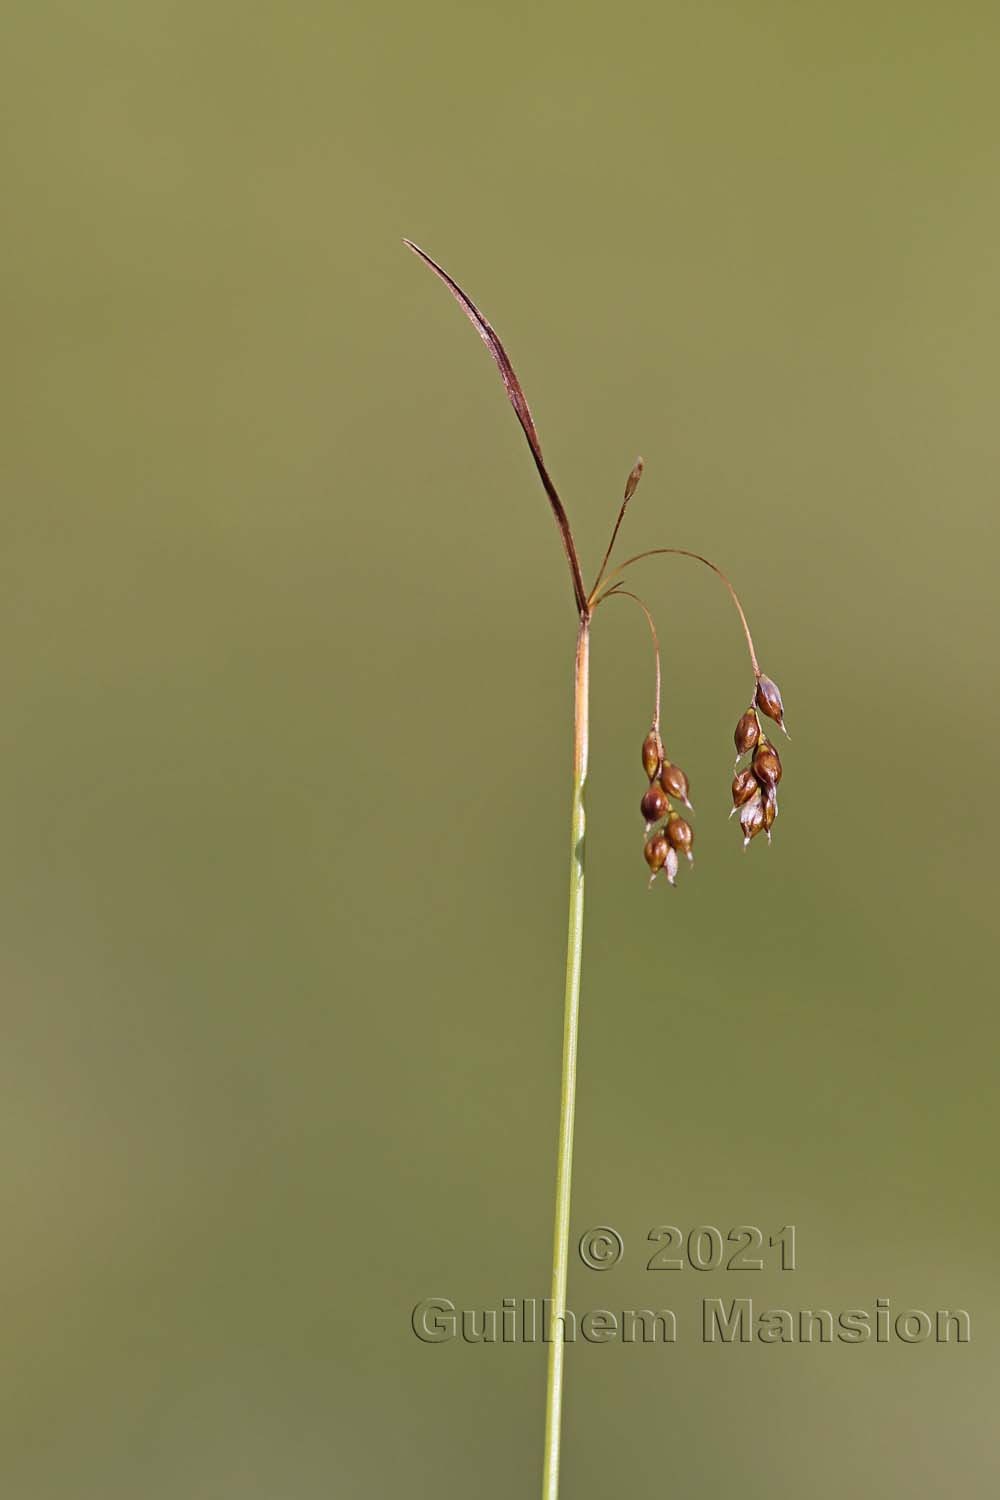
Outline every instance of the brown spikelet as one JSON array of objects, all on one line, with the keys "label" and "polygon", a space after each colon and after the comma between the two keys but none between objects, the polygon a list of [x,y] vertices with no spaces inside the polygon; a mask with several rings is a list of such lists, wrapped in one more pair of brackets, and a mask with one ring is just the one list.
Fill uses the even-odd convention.
[{"label": "brown spikelet", "polygon": [[670,819],[666,826],[665,833],[672,848],[692,859],[693,830],[688,822],[683,818],[675,814]]},{"label": "brown spikelet", "polygon": [[734,776],[732,784],[732,796],[734,812],[751,798],[759,789],[757,780],[751,769],[747,767],[737,772]]},{"label": "brown spikelet", "polygon": [[759,789],[740,809],[740,823],[744,836],[744,847],[748,846],[751,841],[764,828],[764,814],[762,798]]},{"label": "brown spikelet", "polygon": [[643,742],[641,754],[643,767],[649,779],[653,781],[658,777],[662,760],[662,747],[659,735],[655,729],[650,730]]},{"label": "brown spikelet", "polygon": [[781,760],[775,748],[767,741],[757,747],[754,753],[751,766],[755,778],[766,788],[776,787],[781,778],[782,772]]},{"label": "brown spikelet", "polygon": [[669,809],[669,799],[657,783],[653,783],[644,794],[641,800],[640,809],[643,817],[647,823],[653,823],[665,816]]},{"label": "brown spikelet", "polygon": [[738,756],[750,751],[757,744],[760,733],[760,726],[755,710],[751,707],[742,715],[737,724],[734,734],[734,742]]},{"label": "brown spikelet", "polygon": [[784,730],[784,712],[781,694],[776,684],[769,678],[763,675],[758,679],[755,696],[755,701],[759,709],[776,723]]},{"label": "brown spikelet", "polygon": [[644,856],[653,876],[663,867],[670,851],[670,846],[662,833],[656,833],[649,837],[644,846]]},{"label": "brown spikelet", "polygon": [[664,791],[681,801],[686,807],[691,808],[688,779],[684,771],[678,766],[664,759],[660,777],[660,783]]}]

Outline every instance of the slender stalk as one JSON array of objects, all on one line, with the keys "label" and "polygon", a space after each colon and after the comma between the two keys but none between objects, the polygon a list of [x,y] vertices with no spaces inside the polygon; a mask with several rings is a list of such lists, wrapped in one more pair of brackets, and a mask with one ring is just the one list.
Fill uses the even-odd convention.
[{"label": "slender stalk", "polygon": [[652,615],[645,603],[638,595],[618,584],[601,596],[600,603],[608,599],[625,597],[634,601],[641,609],[646,619],[654,648],[655,668],[655,686],[652,728],[655,734],[659,737],[661,718],[661,698],[662,688],[661,657],[658,636]]},{"label": "slender stalk", "polygon": [[580,620],[575,662],[573,778],[568,921],[561,1094],[558,1142],[551,1292],[552,1338],[549,1342],[542,1500],[558,1500],[565,1342],[564,1337],[570,1240],[570,1218],[584,912],[585,796],[589,741],[589,619],[585,614]]},{"label": "slender stalk", "polygon": [[[755,678],[759,681],[762,675],[746,615],[735,589],[725,572],[708,558],[687,549],[667,547],[651,549],[630,558],[613,569],[606,580],[608,583],[633,564],[649,557],[660,555],[676,555],[686,557],[701,562],[720,578],[729,593],[738,612],[743,629]],[[600,601],[593,599],[594,604]]]},{"label": "slender stalk", "polygon": [[636,491],[644,469],[644,461],[640,455],[628,477],[621,506],[604,556],[594,584],[588,597],[588,604],[592,604],[602,581],[628,506]]}]

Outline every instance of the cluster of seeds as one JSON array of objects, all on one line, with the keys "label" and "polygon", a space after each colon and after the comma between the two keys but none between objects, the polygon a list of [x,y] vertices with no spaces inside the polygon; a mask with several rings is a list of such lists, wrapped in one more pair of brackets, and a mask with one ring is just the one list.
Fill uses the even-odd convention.
[{"label": "cluster of seeds", "polygon": [[[776,684],[767,677],[759,676],[754,701],[738,721],[734,736],[737,759],[732,785],[733,814],[738,813],[746,848],[762,829],[770,842],[771,830],[777,814],[777,787],[782,775],[782,764],[776,748],[768,739],[761,724],[761,712],[776,723],[786,735],[781,694]],[[739,761],[745,754],[750,756],[748,763],[739,770]]]},{"label": "cluster of seeds", "polygon": [[679,867],[679,858],[682,853],[693,863],[693,830],[687,820],[677,812],[671,799],[677,800],[690,810],[688,779],[683,770],[666,758],[658,729],[655,723],[644,740],[642,747],[642,765],[650,783],[641,800],[640,809],[645,825],[644,856],[651,872],[650,885],[661,871],[665,873],[668,883],[674,885]]}]

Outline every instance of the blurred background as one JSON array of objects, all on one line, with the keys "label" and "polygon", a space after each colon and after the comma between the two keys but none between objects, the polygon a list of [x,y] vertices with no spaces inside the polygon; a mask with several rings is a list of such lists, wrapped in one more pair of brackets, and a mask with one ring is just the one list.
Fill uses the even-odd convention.
[{"label": "blurred background", "polygon": [[[995,1493],[996,1334],[995,617],[998,338],[998,14],[991,4],[425,5],[44,2],[8,10],[3,62],[5,421],[0,600],[4,655],[2,925],[2,1490],[20,1500],[231,1500],[535,1494],[539,1484],[545,1356],[540,1346],[422,1345],[409,1328],[413,1304],[435,1295],[475,1309],[547,1293],[561,1033],[573,608],[557,534],[493,366],[447,294],[399,243],[418,239],[464,283],[502,333],[522,377],[591,575],[637,452],[648,466],[622,545],[695,547],[729,568],[745,599],[764,668],[782,685],[791,732],[774,846],[743,851],[728,812],[732,728],[752,685],[735,613],[714,578],[679,558],[634,570],[664,637],[666,744],[691,777],[699,858],[691,877],[647,895],[638,810],[653,677],[642,617],[619,605],[596,618],[588,898],[573,1233],[611,1224],[626,1246],[613,1271],[571,1270],[573,1308],[674,1307],[681,1332],[674,1348],[576,1345],[567,1354],[566,1495]],[[697,1336],[700,1299],[752,1295],[756,1306],[968,1309],[970,1344],[705,1347]],[[797,1226],[796,1272],[646,1272],[651,1227]]]}]

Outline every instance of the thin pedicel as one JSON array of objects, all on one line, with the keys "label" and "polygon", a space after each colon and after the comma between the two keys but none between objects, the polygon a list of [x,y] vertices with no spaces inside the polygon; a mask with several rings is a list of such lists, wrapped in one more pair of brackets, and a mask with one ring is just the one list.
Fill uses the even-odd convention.
[{"label": "thin pedicel", "polygon": [[[624,571],[651,556],[671,554],[698,560],[723,581],[739,613],[755,677],[751,704],[738,722],[735,737],[738,758],[749,756],[747,764],[736,772],[732,786],[733,810],[739,812],[745,847],[763,828],[769,839],[777,810],[777,787],[782,775],[781,759],[762,728],[761,713],[784,729],[784,710],[777,684],[762,674],[744,609],[727,575],[711,560],[683,548],[656,548],[637,554],[606,573],[622,524],[643,473],[642,458],[633,466],[595,583],[589,592],[585,589],[579,557],[567,514],[544,460],[538,434],[524,391],[498,335],[461,287],[433,258],[410,240],[403,241],[446,286],[478,332],[496,364],[526,440],[557,525],[570,572],[578,624],[574,671],[574,715],[569,898],[563,1046],[553,1245],[551,1304],[554,1319],[565,1315],[569,1256],[570,1216],[584,907],[585,808],[589,737],[589,648],[592,619],[599,605],[612,598],[628,597],[643,611],[651,633],[656,661],[653,722],[642,743],[642,765],[649,783],[639,805],[645,827],[644,856],[654,885],[661,873],[674,885],[682,855],[692,860],[693,829],[673,804],[677,801],[691,811],[687,774],[666,757],[661,728],[661,660],[658,636],[652,614],[642,598],[624,586]],[[549,1344],[542,1488],[543,1500],[558,1500],[561,1420],[564,1383],[564,1342],[560,1339]]]}]

